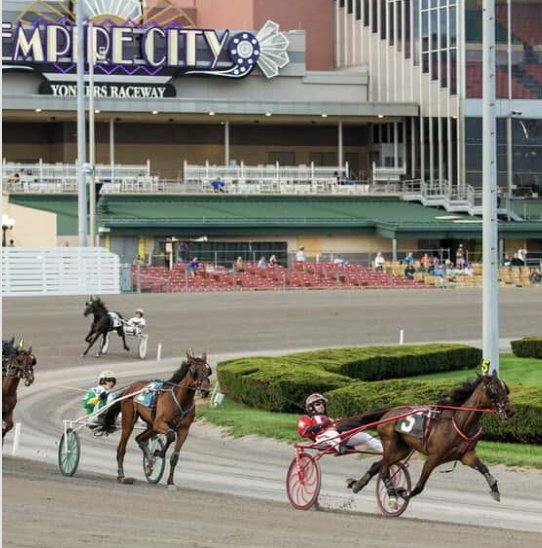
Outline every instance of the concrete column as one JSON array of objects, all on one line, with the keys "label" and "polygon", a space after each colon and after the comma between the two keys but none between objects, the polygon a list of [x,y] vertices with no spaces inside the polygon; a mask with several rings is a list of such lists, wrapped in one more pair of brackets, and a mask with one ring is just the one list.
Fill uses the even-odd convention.
[{"label": "concrete column", "polygon": [[225,165],[229,167],[230,161],[230,125],[228,120],[226,120],[224,124],[224,143]]},{"label": "concrete column", "polygon": [[342,169],[344,165],[344,160],[343,139],[343,122],[339,120],[338,127],[338,163],[341,168]]},{"label": "concrete column", "polygon": [[396,262],[397,261],[398,241],[395,237],[393,240],[392,238],[392,261]]},{"label": "concrete column", "polygon": [[111,183],[115,182],[114,181],[114,174],[115,154],[114,131],[114,126],[115,122],[113,118],[110,119],[109,130],[110,159],[111,175]]}]

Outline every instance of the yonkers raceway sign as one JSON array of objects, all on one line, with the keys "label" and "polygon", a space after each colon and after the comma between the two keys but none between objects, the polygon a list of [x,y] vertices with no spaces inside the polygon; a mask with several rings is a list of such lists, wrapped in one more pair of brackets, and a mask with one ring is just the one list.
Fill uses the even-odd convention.
[{"label": "yonkers raceway sign", "polygon": [[[168,81],[178,76],[206,75],[238,79],[248,76],[257,66],[267,78],[274,78],[289,61],[288,50],[289,42],[276,23],[269,20],[257,34],[246,31],[214,30],[177,26],[156,26],[151,23],[141,27],[128,20],[124,26],[106,18],[96,25],[86,22],[83,35],[85,72],[92,63],[95,75],[94,96],[98,97],[135,99],[142,98],[158,99],[175,96],[175,89]],[[38,18],[30,25],[2,21],[2,71],[39,72],[46,80],[40,85],[39,93],[63,97],[77,96],[76,76],[78,59],[78,33],[73,21],[64,20],[53,23]],[[89,95],[88,84],[84,94]]]}]

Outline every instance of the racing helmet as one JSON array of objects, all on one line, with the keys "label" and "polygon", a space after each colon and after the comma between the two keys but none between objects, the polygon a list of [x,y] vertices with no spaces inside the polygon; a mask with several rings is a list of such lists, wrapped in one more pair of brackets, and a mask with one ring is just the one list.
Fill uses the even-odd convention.
[{"label": "racing helmet", "polygon": [[137,308],[135,312],[136,314],[138,313],[142,315],[140,316],[144,316],[144,310],[140,308],[138,308],[138,310]]},{"label": "racing helmet", "polygon": [[327,406],[328,400],[328,399],[318,393],[314,393],[307,397],[307,398],[305,402],[305,408],[307,412],[310,412],[316,402],[324,402]]},{"label": "racing helmet", "polygon": [[105,370],[100,373],[99,378],[99,384],[101,384],[105,381],[111,379],[116,383],[116,377],[115,373],[109,370]]}]

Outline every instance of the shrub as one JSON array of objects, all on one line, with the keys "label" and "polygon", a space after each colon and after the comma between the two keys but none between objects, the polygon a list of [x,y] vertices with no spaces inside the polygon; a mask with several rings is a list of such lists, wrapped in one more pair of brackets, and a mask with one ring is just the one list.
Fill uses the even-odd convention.
[{"label": "shrub", "polygon": [[369,381],[474,367],[480,363],[482,351],[465,345],[451,344],[432,344],[403,346],[342,348],[292,354],[278,357],[250,357],[220,363],[218,369],[218,377],[222,388],[235,401],[268,410],[281,411],[300,411],[307,395],[313,392],[325,392],[352,384],[352,379]]},{"label": "shrub", "polygon": [[512,350],[515,356],[519,357],[534,358],[542,359],[542,337],[526,337],[520,340],[511,341]]}]

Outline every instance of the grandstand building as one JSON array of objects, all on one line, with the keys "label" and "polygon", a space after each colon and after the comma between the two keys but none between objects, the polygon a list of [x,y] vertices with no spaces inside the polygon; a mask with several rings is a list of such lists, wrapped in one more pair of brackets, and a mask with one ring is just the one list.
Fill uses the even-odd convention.
[{"label": "grandstand building", "polygon": [[[94,86],[87,81],[86,95],[94,88],[95,160],[99,194],[97,226],[103,243],[129,262],[136,256],[163,255],[170,241],[208,238],[192,246],[232,249],[229,256],[246,249],[287,254],[305,246],[309,258],[329,252],[359,254],[383,251],[396,258],[413,249],[455,249],[461,241],[473,252],[480,251],[481,228],[482,102],[482,0],[173,0],[111,2],[111,13],[103,13],[103,2],[85,0],[86,20],[94,26],[84,34],[88,60],[94,56]],[[9,206],[48,213],[47,232],[39,236],[54,245],[76,245],[77,224],[76,165],[76,36],[73,31],[74,3],[60,0],[43,3],[5,0],[2,7],[3,91],[3,201]],[[499,213],[502,252],[523,248],[542,253],[542,0],[496,0]],[[19,226],[12,231],[16,245],[30,245],[32,237]],[[220,176],[224,189],[211,185]]]}]

